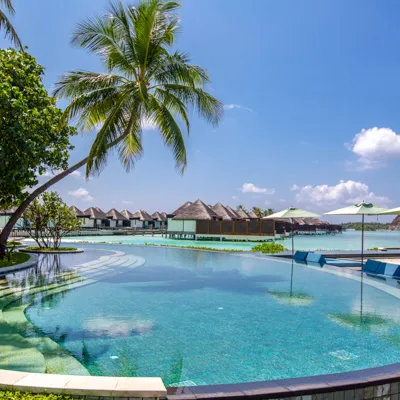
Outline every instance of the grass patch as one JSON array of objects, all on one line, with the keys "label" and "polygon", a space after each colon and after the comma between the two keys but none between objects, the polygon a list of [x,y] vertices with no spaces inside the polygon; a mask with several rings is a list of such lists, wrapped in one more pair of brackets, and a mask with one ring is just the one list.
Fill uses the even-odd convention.
[{"label": "grass patch", "polygon": [[327,316],[335,322],[345,325],[357,328],[366,328],[376,326],[380,326],[388,323],[389,320],[373,313],[365,313],[361,316],[360,314],[331,314]]},{"label": "grass patch", "polygon": [[261,252],[265,254],[276,254],[285,251],[285,249],[283,245],[274,243],[265,243],[254,246],[252,249],[252,252]]},{"label": "grass patch", "polygon": [[314,301],[313,297],[303,292],[294,292],[293,291],[291,295],[290,292],[276,291],[268,291],[267,293],[277,301],[283,304],[289,305],[300,306],[308,306]]},{"label": "grass patch", "polygon": [[0,400],[72,400],[75,398],[71,396],[70,396],[50,394],[36,394],[24,392],[10,391],[0,391]]},{"label": "grass patch", "polygon": [[30,259],[30,255],[25,253],[17,252],[13,252],[10,257],[10,262],[7,258],[7,256],[2,260],[0,260],[0,268],[3,268],[17,265],[25,262]]},{"label": "grass patch", "polygon": [[7,244],[7,246],[18,246],[22,244],[21,242],[17,241],[8,241]]},{"label": "grass patch", "polygon": [[31,246],[33,247],[28,247],[23,250],[31,251],[35,251],[50,252],[55,252],[72,251],[76,251],[77,249],[78,248],[70,247],[61,247],[57,249],[51,248],[43,248],[36,246]]}]

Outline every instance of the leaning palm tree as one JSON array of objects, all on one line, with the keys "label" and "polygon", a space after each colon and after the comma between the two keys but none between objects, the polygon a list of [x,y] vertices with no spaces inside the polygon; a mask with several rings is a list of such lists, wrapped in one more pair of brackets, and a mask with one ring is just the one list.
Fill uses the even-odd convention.
[{"label": "leaning palm tree", "polygon": [[15,29],[11,23],[4,10],[5,8],[12,17],[16,13],[12,4],[12,0],[0,0],[0,30],[2,27],[5,31],[5,36],[9,38],[13,42],[22,50],[23,48],[22,44],[17,33]]},{"label": "leaning palm tree", "polygon": [[188,134],[191,129],[188,114],[189,108],[195,108],[201,116],[213,124],[217,124],[221,117],[223,108],[222,103],[205,91],[204,87],[210,80],[206,71],[200,67],[192,64],[186,54],[171,50],[180,21],[174,11],[179,7],[177,3],[158,0],[147,0],[139,3],[138,7],[128,7],[119,2],[110,4],[107,15],[88,19],[79,24],[73,36],[73,43],[99,56],[106,67],[108,71],[104,73],[81,71],[72,71],[63,76],[56,84],[55,95],[59,98],[66,98],[72,101],[65,111],[67,119],[77,118],[78,128],[89,130],[101,126],[87,158],[86,176],[98,173],[105,164],[111,147],[117,147],[121,160],[128,171],[142,152],[142,130],[145,125],[151,123],[159,130],[164,141],[173,151],[177,167],[183,171],[187,163],[184,137],[179,121],[184,125]]},{"label": "leaning palm tree", "polygon": [[179,25],[179,19],[175,13],[179,5],[174,2],[166,2],[162,0],[144,0],[134,7],[128,7],[119,2],[109,4],[107,14],[87,19],[78,25],[73,35],[72,42],[101,58],[107,72],[103,73],[83,71],[71,71],[62,76],[56,84],[54,93],[56,97],[71,100],[65,111],[65,122],[76,119],[78,127],[84,130],[99,129],[88,156],[60,173],[32,192],[13,214],[0,235],[0,251],[4,246],[12,228],[29,204],[39,195],[63,178],[86,164],[86,176],[98,174],[106,164],[108,155],[112,149],[116,149],[125,168],[129,170],[142,153],[142,132],[145,126],[150,123],[158,129],[165,144],[171,148],[178,168],[182,173],[187,165],[186,151],[183,130],[190,131],[189,111],[194,108],[202,118],[215,125],[220,121],[223,111],[223,104],[204,90],[210,79],[204,68],[191,64],[187,55],[181,52],[171,50]]}]

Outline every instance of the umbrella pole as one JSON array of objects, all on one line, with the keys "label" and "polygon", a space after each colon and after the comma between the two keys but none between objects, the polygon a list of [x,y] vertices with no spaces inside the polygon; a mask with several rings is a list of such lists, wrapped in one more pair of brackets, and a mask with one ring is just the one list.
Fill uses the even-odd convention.
[{"label": "umbrella pole", "polygon": [[361,264],[362,268],[361,273],[361,295],[360,314],[360,318],[361,324],[363,321],[363,271],[362,273],[364,262],[364,219],[365,217],[363,213],[362,216],[362,240],[361,259]]},{"label": "umbrella pole", "polygon": [[294,259],[292,258],[291,276],[290,291],[290,297],[292,297],[293,280],[294,268]]},{"label": "umbrella pole", "polygon": [[291,218],[292,226],[292,260],[294,256],[294,222],[293,218]]}]

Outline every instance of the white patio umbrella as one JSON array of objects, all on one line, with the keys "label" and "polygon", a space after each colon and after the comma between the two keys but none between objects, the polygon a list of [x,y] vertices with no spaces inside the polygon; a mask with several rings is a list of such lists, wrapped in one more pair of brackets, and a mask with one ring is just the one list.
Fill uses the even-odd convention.
[{"label": "white patio umbrella", "polygon": [[262,219],[288,219],[291,221],[292,225],[292,257],[293,259],[294,251],[294,218],[312,218],[319,217],[319,215],[308,211],[302,210],[298,208],[293,207],[289,207],[291,208],[288,208],[278,212],[265,217]]},{"label": "white patio umbrella", "polygon": [[379,214],[382,215],[400,215],[400,207],[396,207],[398,208],[393,208],[385,211]]},{"label": "white patio umbrella", "polygon": [[361,250],[361,265],[365,264],[364,263],[364,221],[365,215],[379,215],[388,210],[378,206],[376,206],[371,203],[366,202],[362,202],[357,204],[336,210],[323,214],[326,215],[362,215],[362,227]]}]

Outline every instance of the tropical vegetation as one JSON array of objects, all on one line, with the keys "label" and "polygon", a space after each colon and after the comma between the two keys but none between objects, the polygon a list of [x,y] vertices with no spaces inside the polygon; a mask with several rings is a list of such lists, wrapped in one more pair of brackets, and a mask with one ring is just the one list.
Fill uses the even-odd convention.
[{"label": "tropical vegetation", "polygon": [[223,104],[205,90],[210,78],[205,69],[191,63],[188,55],[174,48],[176,35],[180,27],[180,21],[176,12],[179,7],[178,3],[159,0],[143,0],[135,6],[126,6],[121,3],[110,3],[106,13],[89,18],[79,23],[73,34],[72,43],[99,57],[107,72],[75,71],[69,72],[62,76],[56,84],[54,94],[60,99],[70,100],[64,114],[64,124],[61,129],[67,129],[68,120],[76,120],[78,128],[85,131],[99,130],[87,157],[60,172],[43,185],[35,189],[18,207],[0,236],[0,245],[5,242],[14,225],[32,201],[51,186],[86,164],[86,176],[96,175],[105,167],[110,151],[116,149],[127,172],[143,153],[142,138],[144,128],[150,124],[158,129],[165,144],[172,150],[178,170],[183,173],[187,163],[184,133],[190,133],[189,113],[193,109],[208,122],[214,125],[218,124],[223,114]]},{"label": "tropical vegetation", "polygon": [[0,400],[72,400],[75,398],[72,396],[59,395],[42,393],[39,394],[26,392],[10,391],[0,391]]},{"label": "tropical vegetation", "polygon": [[[364,230],[366,231],[387,230],[390,224],[386,223],[380,223],[377,222],[373,223],[364,223]],[[362,223],[360,222],[349,222],[347,223],[343,223],[342,226],[343,229],[354,229],[358,231],[362,231]]]},{"label": "tropical vegetation", "polygon": [[283,245],[272,242],[273,243],[265,243],[259,244],[255,246],[252,248],[252,252],[261,252],[267,254],[276,254],[285,251],[285,249]]},{"label": "tropical vegetation", "polygon": [[259,208],[261,207],[254,206],[250,209],[247,208],[243,205],[238,205],[237,208],[238,211],[241,210],[247,213],[250,211],[252,211],[256,214],[258,218],[262,218],[269,215],[273,214],[275,211],[271,208],[265,209]]},{"label": "tropical vegetation", "polygon": [[22,50],[23,48],[21,41],[7,14],[7,12],[10,16],[14,16],[15,12],[13,5],[13,0],[0,0],[0,29],[3,29],[5,32],[5,36],[11,40],[18,47]]},{"label": "tropical vegetation", "polygon": [[[0,50],[0,160],[0,208],[8,208],[17,204],[21,204],[20,210],[27,206],[33,199],[34,194],[29,195],[28,190],[38,184],[38,176],[48,171],[68,168],[68,153],[72,148],[69,141],[70,136],[75,134],[76,130],[63,123],[63,112],[56,107],[54,98],[49,96],[45,89],[42,81],[44,70],[29,53],[10,49]],[[22,213],[17,213],[12,216],[0,236],[0,251],[4,255],[6,243],[12,228]]]},{"label": "tropical vegetation", "polygon": [[79,230],[81,226],[81,222],[76,216],[75,212],[69,208],[65,202],[60,197],[57,192],[49,192],[42,195],[40,199],[35,199],[25,212],[24,217],[29,235],[38,244],[39,250],[44,249],[59,250],[62,238],[70,232]]},{"label": "tropical vegetation", "polygon": [[[15,251],[9,251],[11,252],[7,252],[6,257],[5,257],[1,260],[0,261],[0,268],[8,267],[12,266],[26,262],[30,258],[29,254],[19,252]],[[1,395],[0,398],[1,400]]]}]

